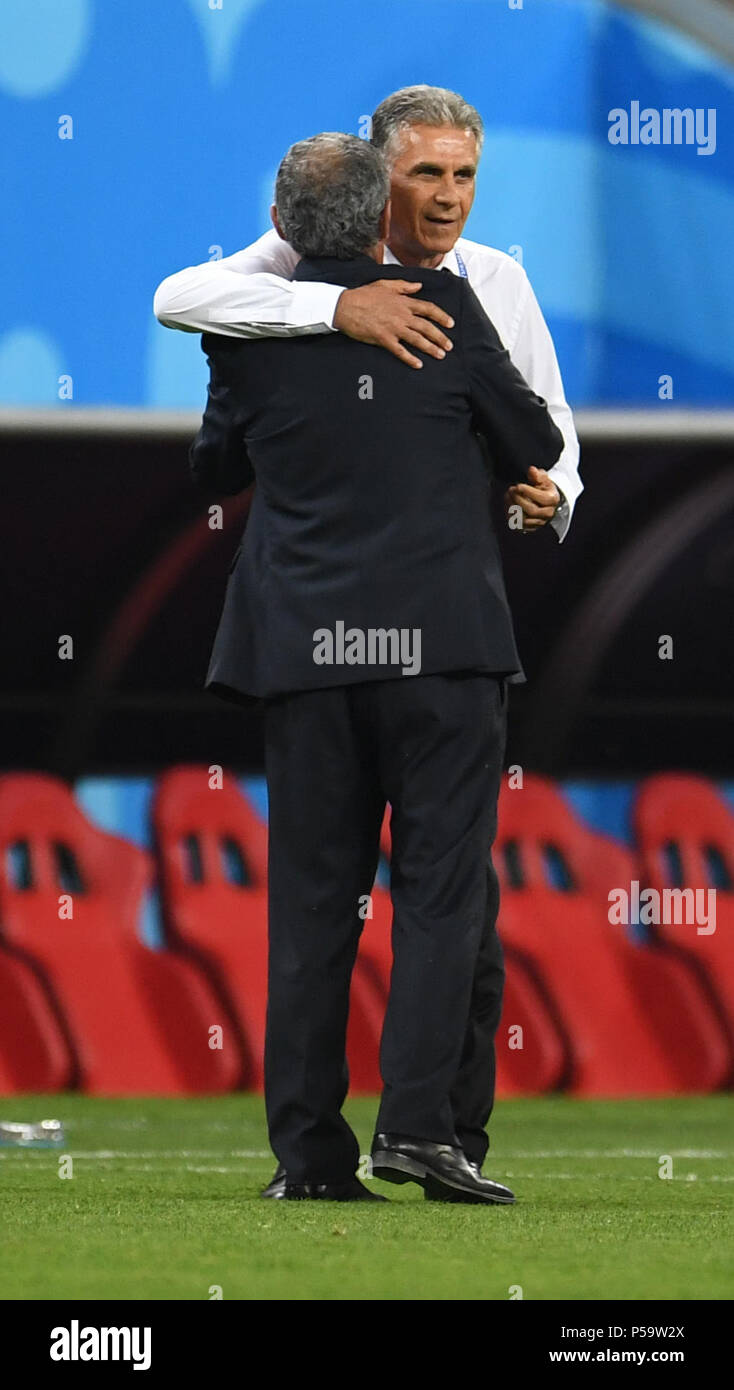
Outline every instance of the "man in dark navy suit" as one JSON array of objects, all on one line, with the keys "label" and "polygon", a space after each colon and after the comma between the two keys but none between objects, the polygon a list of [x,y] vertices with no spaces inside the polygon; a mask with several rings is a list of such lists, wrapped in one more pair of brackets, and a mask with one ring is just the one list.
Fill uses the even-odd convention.
[{"label": "man in dark navy suit", "polygon": [[264,700],[269,803],[269,990],[265,1069],[269,1131],[285,1198],[377,1199],[355,1176],[360,1148],[341,1111],[347,1088],[345,1041],[350,979],[362,923],[358,910],[374,881],[384,806],[391,805],[394,964],[381,1048],[384,1087],[372,1150],[374,1175],[394,1182],[417,1181],[431,1198],[476,1202],[513,1202],[509,1189],[482,1176],[462,1147],[461,1070],[471,1066],[471,1000],[486,909],[488,848],[493,840],[504,742],[507,679],[521,675],[490,511],[485,439],[493,471],[508,485],[524,481],[531,466],[549,470],[562,450],[562,435],[513,364],[467,282],[447,272],[382,266],[382,242],[389,224],[388,178],[379,151],[352,136],[325,134],[291,147],[276,181],[276,227],[302,257],[296,277],[356,286],[391,276],[421,282],[421,293],[452,317],[453,348],[442,360],[426,357],[421,371],[410,373],[383,350],[339,335],[253,340],[204,336],[212,376],[202,429],[191,451],[192,472],[205,487],[231,493],[257,480],[246,532],[233,564],[206,682],[219,693]]}]

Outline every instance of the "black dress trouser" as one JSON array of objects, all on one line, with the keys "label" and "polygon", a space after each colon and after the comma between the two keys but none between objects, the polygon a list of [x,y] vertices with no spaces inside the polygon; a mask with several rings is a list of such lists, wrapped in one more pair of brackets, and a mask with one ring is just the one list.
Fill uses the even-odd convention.
[{"label": "black dress trouser", "polygon": [[380,828],[386,801],[391,804],[393,933],[393,970],[379,1055],[384,1087],[375,1130],[462,1145],[469,1158],[481,1163],[488,1147],[485,1126],[492,1108],[495,1070],[494,1039],[501,1011],[503,964],[495,925],[499,891],[488,853],[496,831],[496,808],[505,742],[506,688],[504,679],[479,673],[404,677],[287,695],[266,702],[265,736],[269,807],[269,984],[265,1061],[266,1108],[272,1149],[293,1180],[340,1181],[355,1173],[360,1146],[340,1112],[348,1087],[345,1047],[350,981],[361,929],[360,900],[372,890],[378,860]]}]

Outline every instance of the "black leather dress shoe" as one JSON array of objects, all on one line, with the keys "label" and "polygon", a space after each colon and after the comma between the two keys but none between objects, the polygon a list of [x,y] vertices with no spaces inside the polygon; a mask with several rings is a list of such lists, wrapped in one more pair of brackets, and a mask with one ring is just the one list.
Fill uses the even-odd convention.
[{"label": "black leather dress shoe", "polygon": [[286,1176],[284,1196],[286,1200],[328,1200],[341,1202],[356,1201],[384,1202],[388,1199],[367,1189],[356,1177],[339,1183],[320,1183],[312,1182],[298,1183],[289,1181]]},{"label": "black leather dress shoe", "polygon": [[284,1167],[279,1164],[270,1182],[262,1191],[260,1195],[264,1198],[270,1198],[281,1199],[285,1197],[285,1191],[286,1175]]},{"label": "black leather dress shoe", "polygon": [[422,1187],[427,1198],[434,1200],[482,1204],[513,1204],[516,1198],[509,1188],[481,1176],[476,1165],[471,1165],[459,1147],[392,1134],[377,1134],[372,1149],[372,1173],[381,1180],[395,1183],[416,1182]]},{"label": "black leather dress shoe", "polygon": [[[447,1202],[461,1202],[465,1200],[462,1194],[455,1191],[451,1191],[447,1188],[439,1193],[424,1187],[424,1199],[429,1200],[441,1200]],[[482,1179],[481,1165],[467,1158],[468,1166],[478,1179]]]}]

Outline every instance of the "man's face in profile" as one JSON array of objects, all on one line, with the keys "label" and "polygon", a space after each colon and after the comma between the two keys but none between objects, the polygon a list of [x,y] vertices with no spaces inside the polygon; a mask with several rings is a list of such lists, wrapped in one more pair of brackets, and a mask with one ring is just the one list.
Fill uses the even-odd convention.
[{"label": "man's face in profile", "polygon": [[476,139],[472,131],[446,127],[415,125],[402,131],[391,173],[391,206],[390,247],[399,260],[406,264],[426,264],[430,258],[435,264],[452,248],[461,234],[473,202],[478,158]]}]

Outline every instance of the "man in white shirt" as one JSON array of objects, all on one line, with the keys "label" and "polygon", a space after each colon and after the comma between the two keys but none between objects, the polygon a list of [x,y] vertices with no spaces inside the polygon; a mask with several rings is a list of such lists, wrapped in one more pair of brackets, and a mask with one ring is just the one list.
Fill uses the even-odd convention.
[{"label": "man in white shirt", "polygon": [[[528,533],[549,524],[563,541],[582,485],[578,472],[579,449],[571,412],[567,405],[553,343],[524,269],[508,254],[461,237],[472,204],[484,130],[479,113],[459,96],[445,89],[417,86],[394,93],[379,105],[373,117],[372,142],[383,152],[391,177],[391,220],[383,263],[445,270],[467,278],[514,363],[534,391],[544,399],[565,443],[559,459],[548,471],[530,468],[527,482],[509,487],[504,498],[512,521]],[[224,259],[188,268],[163,280],[155,295],[154,311],[164,326],[245,338],[337,332],[386,348],[413,369],[422,369],[419,351],[441,359],[452,349],[449,316],[427,300],[413,298],[416,282],[385,280],[347,290],[343,286],[290,280],[299,257],[274,229],[243,251]],[[502,951],[496,928],[499,894],[497,878],[488,855],[486,923],[478,960],[461,1070],[452,1100],[457,1134],[468,1161],[480,1172],[489,1143],[485,1127],[493,1108],[496,1069],[494,1039],[501,1015],[504,974]],[[286,1186],[280,1169],[262,1195],[283,1198]]]},{"label": "man in white shirt", "polygon": [[[525,270],[509,255],[460,236],[472,205],[484,129],[478,112],[455,93],[419,85],[396,92],[379,105],[373,117],[372,140],[384,153],[391,175],[391,225],[383,263],[442,268],[466,276],[514,362],[533,390],[546,400],[551,416],[563,435],[565,449],[549,473],[532,470],[529,482],[508,490],[506,505],[522,508],[522,531],[531,532],[550,522],[560,541],[565,537],[582,484],[578,472],[579,448],[552,341]],[[415,369],[422,365],[412,348],[438,357],[452,345],[442,330],[450,326],[444,313],[426,301],[412,299],[415,283],[390,281],[356,289],[290,280],[298,255],[271,229],[249,247],[226,258],[187,268],[165,279],[156,292],[153,311],[165,327],[246,337],[291,335],[340,331],[356,339],[382,345]]]}]

